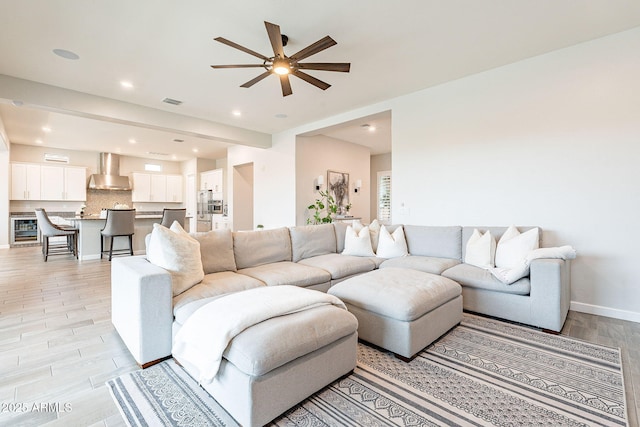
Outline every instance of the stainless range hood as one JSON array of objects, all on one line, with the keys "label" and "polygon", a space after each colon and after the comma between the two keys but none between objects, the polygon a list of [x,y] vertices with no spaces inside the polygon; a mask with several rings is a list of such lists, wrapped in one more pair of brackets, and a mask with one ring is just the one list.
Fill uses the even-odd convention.
[{"label": "stainless range hood", "polygon": [[100,174],[95,174],[90,176],[88,187],[89,189],[108,190],[131,190],[130,182],[128,177],[119,175],[119,155],[110,153],[100,153]]}]

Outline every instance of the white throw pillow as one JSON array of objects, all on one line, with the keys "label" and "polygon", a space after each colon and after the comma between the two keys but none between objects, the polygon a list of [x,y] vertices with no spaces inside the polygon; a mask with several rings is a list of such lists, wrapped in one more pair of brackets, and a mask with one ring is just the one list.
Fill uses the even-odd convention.
[{"label": "white throw pillow", "polygon": [[364,226],[358,233],[352,226],[348,226],[345,235],[345,246],[342,254],[346,255],[361,256],[375,256],[372,249],[371,244],[370,234],[368,226]]},{"label": "white throw pillow", "polygon": [[494,267],[494,263],[496,250],[496,242],[490,231],[486,231],[483,235],[478,229],[474,229],[473,233],[467,242],[464,263],[487,269]]},{"label": "white throw pillow", "polygon": [[381,225],[376,218],[369,225],[369,229],[370,233],[371,241],[372,248],[374,252],[377,252],[377,250],[379,239],[379,235],[381,227]]},{"label": "white throw pillow", "polygon": [[178,222],[174,222],[169,229],[157,223],[154,224],[147,250],[147,258],[149,262],[165,269],[171,274],[173,295],[175,296],[187,290],[203,280],[204,274],[200,251],[200,243],[192,237],[180,226]]},{"label": "white throw pillow", "polygon": [[495,266],[499,268],[520,268],[522,263],[532,250],[539,248],[539,228],[534,228],[521,234],[515,226],[510,226],[497,243],[495,259]]},{"label": "white throw pillow", "polygon": [[403,229],[400,225],[391,235],[384,225],[382,225],[380,229],[379,239],[376,256],[383,258],[393,258],[407,256],[408,254],[408,249]]}]

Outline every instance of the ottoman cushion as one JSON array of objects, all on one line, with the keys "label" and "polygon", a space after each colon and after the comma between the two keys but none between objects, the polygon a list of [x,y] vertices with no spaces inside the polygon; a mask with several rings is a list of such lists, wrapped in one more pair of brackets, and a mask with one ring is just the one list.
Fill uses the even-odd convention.
[{"label": "ottoman cushion", "polygon": [[415,270],[396,268],[386,268],[351,278],[332,287],[328,292],[336,296],[347,304],[384,316],[403,321],[412,321],[420,317],[445,303],[461,295],[461,286],[453,280],[440,276]]},{"label": "ottoman cushion", "polygon": [[247,329],[233,339],[222,356],[246,374],[253,376],[263,375],[297,358],[305,355],[356,332],[358,324],[355,316],[347,311],[334,306],[321,306],[316,308],[284,316],[273,318]]}]

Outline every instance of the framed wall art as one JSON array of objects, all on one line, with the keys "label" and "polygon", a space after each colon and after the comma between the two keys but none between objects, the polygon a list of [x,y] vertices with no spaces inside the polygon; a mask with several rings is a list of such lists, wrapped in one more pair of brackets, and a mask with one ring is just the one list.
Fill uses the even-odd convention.
[{"label": "framed wall art", "polygon": [[348,213],[346,208],[349,204],[349,174],[344,172],[340,172],[328,170],[327,173],[327,189],[330,195],[334,198],[335,202],[338,207],[337,215],[344,215]]}]

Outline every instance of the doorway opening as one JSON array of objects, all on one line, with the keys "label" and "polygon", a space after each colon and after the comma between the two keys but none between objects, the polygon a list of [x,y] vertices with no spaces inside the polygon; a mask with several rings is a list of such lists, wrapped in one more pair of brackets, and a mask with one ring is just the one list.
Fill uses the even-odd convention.
[{"label": "doorway opening", "polygon": [[234,166],[233,173],[233,228],[235,231],[252,230],[254,221],[254,163],[248,163]]}]

